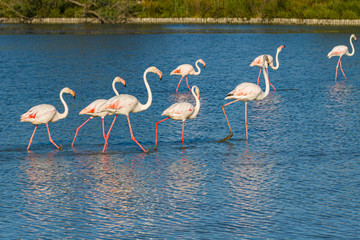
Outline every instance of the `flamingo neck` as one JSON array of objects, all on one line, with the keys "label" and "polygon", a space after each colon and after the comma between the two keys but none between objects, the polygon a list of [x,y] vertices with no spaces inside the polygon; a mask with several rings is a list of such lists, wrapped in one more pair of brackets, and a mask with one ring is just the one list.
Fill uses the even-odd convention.
[{"label": "flamingo neck", "polygon": [[348,53],[347,55],[349,56],[353,56],[355,52],[355,49],[353,44],[352,41],[353,36],[351,36],[350,39],[350,44],[352,48],[352,53]]},{"label": "flamingo neck", "polygon": [[60,93],[60,99],[64,107],[64,112],[62,113],[57,112],[56,116],[52,120],[51,122],[54,122],[64,118],[68,115],[69,110],[67,105],[64,99],[63,100],[63,95],[64,91],[63,89]]},{"label": "flamingo neck", "polygon": [[113,90],[116,95],[120,95],[119,94],[115,86],[116,82],[116,78],[115,78],[112,83],[112,86]]},{"label": "flamingo neck", "polygon": [[195,93],[195,87],[193,86],[191,90],[192,93],[196,101],[196,103],[194,111],[188,118],[191,119],[195,118],[199,112],[200,108],[200,101],[198,97]]},{"label": "flamingo neck", "polygon": [[143,111],[147,109],[151,106],[152,102],[152,93],[150,87],[148,83],[147,78],[146,76],[149,71],[148,68],[144,73],[143,75],[144,83],[146,87],[148,95],[148,99],[146,103],[147,104],[142,104],[139,102],[136,108],[133,112],[138,112]]},{"label": "flamingo neck", "polygon": [[259,96],[259,97],[256,98],[256,100],[261,100],[268,96],[269,92],[270,92],[269,79],[267,74],[266,69],[267,68],[263,67],[263,73],[265,81],[266,88],[264,93],[263,91]]},{"label": "flamingo neck", "polygon": [[279,66],[278,56],[281,50],[282,49],[278,49],[276,55],[276,68],[275,66],[271,68],[275,70],[276,70],[280,67]]},{"label": "flamingo neck", "polygon": [[201,73],[201,69],[199,68],[198,64],[200,61],[201,60],[197,60],[195,64],[195,65],[197,69],[196,73],[195,71],[193,75],[199,75]]}]

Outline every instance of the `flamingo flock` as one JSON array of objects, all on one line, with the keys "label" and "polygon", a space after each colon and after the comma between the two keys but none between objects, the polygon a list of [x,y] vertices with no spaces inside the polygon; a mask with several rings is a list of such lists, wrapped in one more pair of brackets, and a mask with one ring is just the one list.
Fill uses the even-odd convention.
[{"label": "flamingo flock", "polygon": [[[104,144],[102,152],[104,153],[108,147],[109,136],[118,115],[125,115],[128,123],[131,138],[141,149],[145,154],[149,152],[135,138],[130,121],[129,113],[135,113],[147,110],[151,106],[153,99],[151,89],[147,79],[147,74],[152,73],[157,74],[161,81],[163,74],[157,67],[151,66],[144,71],[143,76],[144,83],[147,91],[148,99],[145,104],[140,103],[136,97],[128,94],[119,94],[115,86],[116,83],[121,83],[126,88],[126,81],[120,77],[115,77],[112,83],[112,86],[115,96],[109,99],[97,99],[80,111],[79,115],[86,115],[91,116],[77,128],[71,145],[73,148],[80,129],[93,118],[98,117],[102,119],[102,132],[104,140]],[[234,99],[234,100],[221,106],[224,115],[230,131],[229,135],[219,141],[226,141],[232,138],[233,134],[228,117],[224,107],[239,101],[243,101],[245,105],[245,129],[246,141],[248,141],[247,102],[255,100],[259,101],[267,97],[270,91],[270,85],[276,92],[276,89],[269,80],[268,67],[276,70],[280,67],[278,56],[284,47],[286,46],[282,45],[277,48],[275,59],[276,67],[273,63],[273,57],[267,54],[261,55],[255,58],[250,65],[260,67],[260,69],[256,84],[249,82],[244,82],[238,85],[226,95],[225,99]],[[196,72],[192,65],[188,64],[184,64],[180,65],[169,74],[172,75],[179,75],[181,78],[177,85],[176,92],[177,94],[180,84],[185,76],[187,87],[194,97],[195,102],[195,106],[188,102],[181,102],[172,104],[161,114],[167,117],[155,123],[155,145],[154,150],[157,150],[158,140],[158,125],[163,122],[169,119],[178,120],[182,120],[182,148],[185,148],[184,137],[185,119],[193,119],[197,117],[200,109],[200,90],[198,86],[194,85],[190,88],[187,75],[199,75],[201,72],[199,62],[205,69],[206,65],[205,60],[199,59],[195,62]],[[75,99],[75,92],[66,86],[60,92],[59,96],[64,108],[64,113],[59,113],[53,105],[47,104],[41,104],[33,107],[25,113],[21,115],[20,122],[31,122],[35,127],[28,144],[27,150],[29,150],[36,132],[38,125],[42,124],[46,125],[50,142],[58,149],[62,149],[62,146],[57,145],[51,137],[48,123],[57,121],[66,118],[69,111],[68,107],[63,97],[64,93],[71,94]],[[328,54],[328,58],[335,56],[340,56],[336,68],[335,81],[336,83],[338,69],[339,65],[346,81],[346,77],[342,67],[341,57],[345,55],[350,56],[354,56],[355,50],[352,40],[357,40],[356,36],[352,34],[349,39],[352,50],[350,54],[348,47],[344,45],[335,46]],[[115,115],[109,130],[105,134],[104,117]],[[264,92],[259,85],[261,70],[262,70],[266,87]]]}]

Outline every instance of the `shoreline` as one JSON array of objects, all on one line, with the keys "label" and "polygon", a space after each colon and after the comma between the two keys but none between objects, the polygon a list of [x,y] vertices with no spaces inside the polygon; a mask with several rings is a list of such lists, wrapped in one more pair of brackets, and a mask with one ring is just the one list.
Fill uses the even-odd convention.
[{"label": "shoreline", "polygon": [[[125,22],[120,22],[117,24],[262,24],[285,25],[313,25],[336,26],[360,26],[360,19],[305,19],[267,18],[252,18],[248,19],[244,18],[127,18]],[[28,24],[101,24],[98,18],[39,18],[28,20],[21,19],[15,18],[0,18],[0,24],[22,24],[20,23]]]}]

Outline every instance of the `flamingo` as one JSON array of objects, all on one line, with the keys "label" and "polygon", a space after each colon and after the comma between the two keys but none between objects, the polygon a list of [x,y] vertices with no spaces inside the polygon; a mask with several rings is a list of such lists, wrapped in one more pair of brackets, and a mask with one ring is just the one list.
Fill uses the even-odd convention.
[{"label": "flamingo", "polygon": [[270,88],[269,85],[269,79],[267,73],[265,69],[267,67],[265,63],[269,64],[268,56],[264,54],[262,64],[263,74],[265,79],[266,89],[264,93],[261,88],[257,85],[252,83],[245,82],[240,84],[233,90],[229,93],[225,99],[237,99],[233,101],[226,104],[222,106],[222,108],[230,130],[230,135],[219,141],[223,141],[231,139],[233,135],[233,133],[228,119],[224,107],[238,101],[244,101],[245,103],[245,116],[246,136],[246,140],[248,140],[248,135],[247,112],[247,102],[250,101],[255,100],[259,100],[257,101],[264,99],[269,93]]},{"label": "flamingo", "polygon": [[[280,67],[279,66],[278,56],[282,49],[286,47],[283,45],[281,45],[281,46],[277,48],[276,57],[276,68],[273,64],[273,57],[270,55],[266,54],[269,60],[269,65],[272,69],[276,70]],[[260,67],[260,69],[257,81],[257,85],[259,85],[259,81],[261,72],[263,57],[265,55],[260,55],[254,59],[250,65],[251,67],[256,66]],[[269,82],[269,83],[276,92],[276,88],[272,85],[270,81]],[[268,71],[268,68],[267,69]],[[267,73],[268,75],[268,72]]]},{"label": "flamingo", "polygon": [[67,93],[72,95],[75,99],[75,92],[69,88],[65,86],[60,92],[60,99],[63,104],[64,108],[64,112],[62,114],[58,112],[54,106],[53,105],[45,104],[41,104],[33,107],[25,113],[21,115],[20,122],[29,122],[35,125],[36,125],[28,145],[27,150],[29,150],[35,133],[39,124],[46,124],[47,129],[50,142],[54,144],[57,149],[61,148],[52,140],[48,124],[50,122],[55,122],[66,117],[68,114],[68,107],[66,103],[63,98],[63,93]]},{"label": "flamingo", "polygon": [[187,88],[188,87],[190,91],[192,91],[191,90],[188,83],[187,75],[198,75],[201,73],[201,69],[199,68],[198,63],[199,63],[203,64],[204,68],[206,67],[206,63],[201,59],[198,59],[195,63],[195,65],[197,69],[197,71],[195,71],[193,66],[189,64],[184,64],[180,65],[174,70],[169,74],[172,75],[178,75],[182,76],[177,86],[176,92],[178,92],[178,89],[181,82],[184,76],[186,77]]},{"label": "flamingo", "polygon": [[349,54],[348,47],[344,45],[340,45],[336,46],[328,53],[327,57],[330,58],[334,56],[339,56],[339,59],[336,68],[335,81],[336,83],[338,68],[338,67],[340,63],[340,68],[344,76],[344,77],[346,81],[346,77],[342,68],[341,58],[343,55],[352,56],[354,55],[355,51],[352,41],[353,37],[356,42],[357,40],[357,39],[355,35],[353,33],[350,37],[350,44],[352,48],[352,53],[350,53]]},{"label": "flamingo", "polygon": [[[90,116],[84,123],[77,128],[72,144],[72,148],[74,144],[78,133],[81,128],[89,121],[93,118],[96,117],[101,117],[102,120],[103,136],[105,139],[104,121],[104,117],[108,115],[112,115],[110,112],[106,111],[99,111],[100,106],[101,106],[108,100],[106,99],[97,99],[88,105],[88,106],[81,110],[79,114],[81,115],[85,114]],[[118,82],[122,83],[126,88],[126,81],[123,79],[119,77],[115,77],[112,83],[112,87],[115,94],[119,96],[119,94],[115,87],[115,83]]]},{"label": "flamingo", "polygon": [[106,149],[107,145],[107,141],[112,128],[114,123],[116,119],[119,114],[125,115],[127,118],[130,132],[132,140],[137,143],[140,148],[146,153],[148,152],[140,145],[136,139],[133,134],[129,117],[129,112],[135,113],[143,111],[147,109],[151,106],[152,100],[152,93],[149,85],[147,81],[146,75],[150,72],[158,74],[161,80],[163,75],[161,71],[153,66],[146,69],[143,75],[144,83],[146,87],[148,95],[148,99],[146,104],[141,104],[136,97],[126,94],[122,94],[115,96],[110,99],[103,105],[99,109],[99,111],[107,111],[116,115],[106,136],[105,141],[104,147],[102,152],[104,153]]},{"label": "flamingo", "polygon": [[184,141],[184,128],[185,120],[188,119],[192,119],[196,118],[200,108],[200,91],[198,87],[197,86],[193,86],[191,90],[192,93],[195,98],[196,102],[195,108],[192,104],[185,102],[175,103],[165,110],[161,115],[168,116],[168,117],[160,121],[155,124],[156,129],[155,150],[157,149],[157,132],[158,124],[170,118],[174,120],[182,120],[183,124],[182,125],[182,140],[183,148],[185,148]]}]

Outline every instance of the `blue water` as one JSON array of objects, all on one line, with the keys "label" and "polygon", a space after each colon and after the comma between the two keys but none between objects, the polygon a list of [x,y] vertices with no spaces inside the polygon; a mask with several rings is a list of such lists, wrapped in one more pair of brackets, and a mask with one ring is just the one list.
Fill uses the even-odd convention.
[{"label": "blue water", "polygon": [[[339,72],[338,81],[334,82],[337,59],[325,57],[333,46],[343,44],[349,46],[349,37],[352,32],[360,37],[359,28],[255,25],[113,25],[0,25],[0,131],[1,135],[0,160],[0,238],[5,239],[127,239],[131,238],[194,239],[357,239],[360,234],[360,152],[359,147],[360,125],[360,45],[355,41],[356,54],[352,57],[343,56],[343,68],[348,80]],[[118,85],[119,92],[135,95],[143,104],[148,99],[142,77],[144,70],[153,64],[165,74],[162,81],[154,74],[147,75],[154,99],[149,110],[130,115],[135,138],[151,153],[146,154],[131,140],[126,118],[119,116],[111,133],[107,152],[102,154],[103,141],[100,119],[95,118],[82,128],[73,149],[71,145],[76,128],[88,118],[77,113],[94,99],[113,97],[111,82],[116,75],[127,80],[127,88]],[[269,70],[270,80],[279,91],[272,91],[265,100],[248,103],[249,141],[245,141],[244,102],[229,105],[226,109],[234,134],[233,138],[226,142],[216,142],[230,134],[221,106],[229,101],[223,98],[240,82],[256,82],[259,69],[248,66],[255,57],[264,53],[275,55],[276,48],[282,44],[287,47],[279,54],[280,67],[277,71]],[[155,123],[163,118],[161,112],[176,101],[184,100],[195,103],[184,82],[180,87],[179,94],[174,93],[180,77],[168,75],[177,66],[184,63],[193,64],[200,57],[208,64],[200,75],[188,77],[190,85],[198,85],[201,91],[201,108],[197,119],[185,121],[185,149],[181,148],[181,122],[170,120],[160,123],[158,149],[154,152]],[[69,95],[63,95],[70,108],[68,118],[49,124],[53,140],[64,147],[60,152],[49,142],[45,125],[39,126],[29,152],[26,148],[34,127],[31,123],[19,123],[20,116],[34,105],[45,103],[53,104],[61,113],[64,109],[57,95],[65,85],[76,91],[76,100]],[[105,117],[105,124],[108,129],[113,117]]]}]

